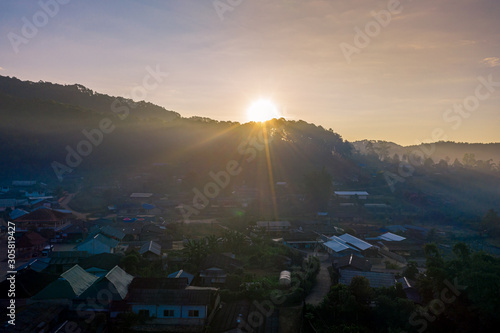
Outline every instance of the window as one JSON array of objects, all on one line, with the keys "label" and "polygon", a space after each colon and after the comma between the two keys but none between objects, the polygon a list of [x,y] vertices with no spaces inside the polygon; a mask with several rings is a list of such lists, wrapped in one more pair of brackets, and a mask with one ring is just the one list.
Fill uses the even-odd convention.
[{"label": "window", "polygon": [[149,317],[149,310],[146,310],[142,309],[144,310],[139,310],[138,314],[140,315],[138,316]]},{"label": "window", "polygon": [[188,316],[191,317],[199,317],[199,310],[189,310],[188,312]]},{"label": "window", "polygon": [[174,317],[174,310],[164,310],[163,312],[163,316],[166,317]]}]

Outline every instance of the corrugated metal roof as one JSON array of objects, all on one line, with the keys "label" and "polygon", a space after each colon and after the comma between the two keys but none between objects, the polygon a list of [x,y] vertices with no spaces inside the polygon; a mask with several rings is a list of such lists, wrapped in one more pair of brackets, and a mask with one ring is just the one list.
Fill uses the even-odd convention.
[{"label": "corrugated metal roof", "polygon": [[20,209],[15,209],[10,213],[10,217],[13,221],[14,220],[24,215],[28,214],[28,212],[24,210]]},{"label": "corrugated metal roof", "polygon": [[188,280],[188,284],[192,284],[191,283],[194,277],[193,275],[186,272],[182,270],[180,270],[178,271],[168,275],[169,278],[177,278],[175,279],[183,278],[187,278]]},{"label": "corrugated metal roof", "polygon": [[89,286],[97,280],[97,277],[85,271],[84,269],[77,265],[76,265],[71,268],[65,272],[61,274],[61,278],[62,278],[69,282],[74,292],[77,296],[84,292]]},{"label": "corrugated metal roof", "polygon": [[365,250],[373,246],[373,245],[370,244],[358,238],[346,233],[338,237],[347,243],[361,250]]},{"label": "corrugated metal roof", "polygon": [[118,266],[116,266],[105,275],[101,277],[96,281],[83,293],[78,297],[81,299],[94,298],[99,297],[101,292],[104,290],[110,291],[112,300],[123,300],[126,296],[129,290],[129,286],[134,278],[132,275],[130,275]]},{"label": "corrugated metal roof", "polygon": [[122,269],[118,266],[116,266],[110,271],[109,271],[105,278],[112,283],[115,287],[117,291],[122,298],[123,299],[127,295],[128,291],[128,287],[134,278],[133,276],[127,273]]},{"label": "corrugated metal roof", "polygon": [[141,246],[141,248],[138,252],[142,255],[147,252],[151,252],[159,256],[161,256],[161,246],[158,244],[152,241],[149,241]]},{"label": "corrugated metal roof", "polygon": [[76,265],[60,275],[59,279],[50,284],[32,298],[36,300],[51,299],[72,299],[80,295],[92,285],[98,278],[84,270],[80,266]]},{"label": "corrugated metal roof", "polygon": [[99,230],[105,235],[110,236],[118,239],[121,240],[125,237],[125,233],[124,233],[120,230],[111,226],[108,225],[103,227]]},{"label": "corrugated metal roof", "polygon": [[406,239],[407,238],[391,233],[392,232],[387,232],[387,233],[380,235],[379,238],[383,240],[390,241],[401,241]]},{"label": "corrugated metal roof", "polygon": [[367,260],[363,258],[357,256],[351,253],[350,255],[338,258],[337,258],[333,261],[333,265],[334,267],[339,269],[347,267],[351,267],[364,271],[370,271],[372,266],[372,264]]},{"label": "corrugated metal roof", "polygon": [[104,235],[99,233],[91,238],[88,239],[82,243],[76,246],[75,248],[81,248],[84,244],[88,243],[97,242],[103,243],[111,248],[115,248],[119,243],[120,242],[116,240],[105,236]]},{"label": "corrugated metal roof", "polygon": [[358,250],[353,248],[353,247],[348,246],[346,243],[339,239],[337,238],[339,237],[334,236],[328,241],[322,244],[335,252],[339,252],[343,251],[347,249],[352,249],[356,251],[358,251]]},{"label": "corrugated metal roof", "polygon": [[388,273],[371,272],[357,271],[340,269],[340,274],[339,283],[346,285],[350,285],[352,279],[356,276],[362,276],[368,279],[372,288],[387,287],[394,286],[396,281],[393,275]]},{"label": "corrugated metal roof", "polygon": [[337,195],[344,196],[352,196],[356,195],[361,196],[365,196],[369,195],[369,193],[365,191],[337,191],[333,192]]}]

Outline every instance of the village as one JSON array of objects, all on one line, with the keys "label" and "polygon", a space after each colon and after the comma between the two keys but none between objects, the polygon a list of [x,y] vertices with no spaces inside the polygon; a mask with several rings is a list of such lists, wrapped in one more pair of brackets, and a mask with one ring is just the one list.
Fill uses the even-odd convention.
[{"label": "village", "polygon": [[[228,211],[243,211],[258,195],[257,189],[244,188],[231,198],[215,199],[199,219],[183,219],[182,206],[176,198],[162,196],[156,193],[130,192],[118,202],[109,202],[106,214],[85,214],[72,210],[67,204],[75,196],[60,188],[55,191],[36,181],[14,181],[3,186],[0,207],[3,214],[2,243],[6,242],[6,222],[15,223],[16,255],[16,318],[20,332],[39,331],[70,331],[76,327],[89,332],[109,327],[112,331],[130,327],[135,331],[230,332],[236,329],[260,332],[292,332],[301,327],[304,304],[319,305],[333,284],[349,285],[354,277],[367,278],[372,288],[401,286],[409,300],[421,305],[420,295],[414,285],[415,273],[425,272],[424,244],[431,240],[443,239],[442,248],[447,248],[443,231],[410,224],[401,225],[368,223],[359,212],[360,204],[373,209],[385,209],[387,205],[370,201],[368,191],[335,191],[330,204],[339,213],[317,212],[307,219],[251,220],[235,217],[228,219]],[[9,283],[3,275],[2,290],[3,303],[9,301],[6,296]],[[2,263],[2,272],[8,272],[6,259]],[[6,257],[6,246],[2,246],[2,256]]]}]

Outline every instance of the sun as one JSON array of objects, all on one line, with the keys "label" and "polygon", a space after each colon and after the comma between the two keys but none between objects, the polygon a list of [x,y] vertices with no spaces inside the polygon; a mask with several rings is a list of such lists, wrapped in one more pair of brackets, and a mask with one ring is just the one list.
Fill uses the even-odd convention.
[{"label": "sun", "polygon": [[247,117],[249,121],[260,122],[264,122],[271,119],[276,118],[281,118],[277,106],[272,101],[268,99],[260,98],[260,99],[253,101],[247,109]]}]

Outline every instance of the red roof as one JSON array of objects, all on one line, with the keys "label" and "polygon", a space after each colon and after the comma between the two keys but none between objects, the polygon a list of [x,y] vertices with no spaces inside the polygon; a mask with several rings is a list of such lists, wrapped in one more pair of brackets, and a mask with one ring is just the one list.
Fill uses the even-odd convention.
[{"label": "red roof", "polygon": [[71,214],[68,214],[53,210],[45,207],[40,208],[35,210],[14,220],[16,222],[58,222]]},{"label": "red roof", "polygon": [[25,233],[17,242],[17,247],[22,248],[37,246],[44,245],[47,241],[47,239],[35,232],[29,232]]}]

